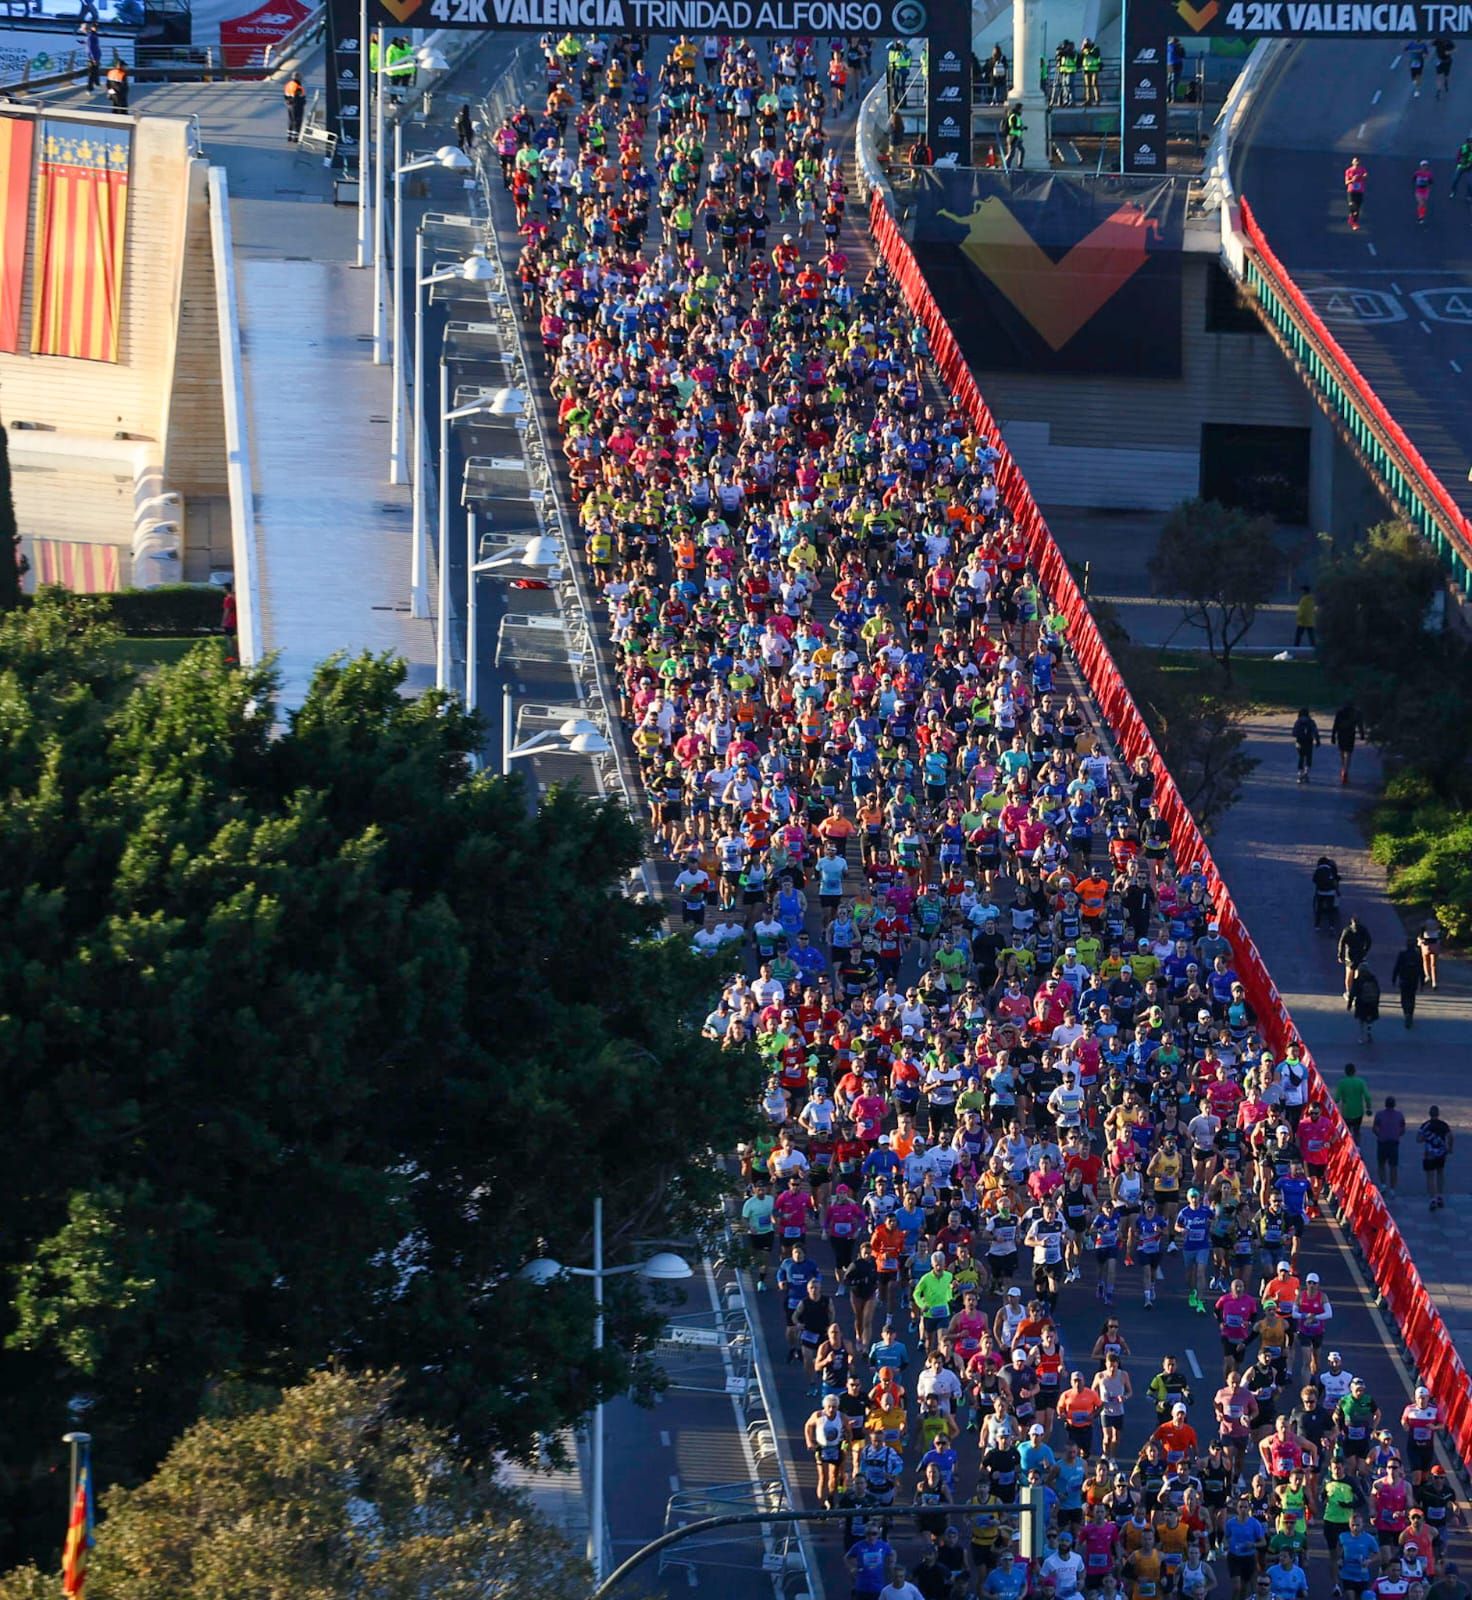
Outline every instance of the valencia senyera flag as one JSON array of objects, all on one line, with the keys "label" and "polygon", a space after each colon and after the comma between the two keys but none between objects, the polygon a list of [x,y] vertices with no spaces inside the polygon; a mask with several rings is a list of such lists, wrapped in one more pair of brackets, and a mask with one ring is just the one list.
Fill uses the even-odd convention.
[{"label": "valencia senyera flag", "polygon": [[34,119],[6,116],[0,119],[0,351],[13,352],[18,350],[32,169]]},{"label": "valencia senyera flag", "polygon": [[32,346],[34,353],[116,362],[120,335],[132,125],[112,126],[47,119],[43,122],[37,187],[33,301]]},{"label": "valencia senyera flag", "polygon": [[86,1579],[89,1553],[92,1543],[92,1502],[90,1482],[90,1466],[84,1464],[79,1474],[76,1494],[73,1503],[63,1556],[63,1594],[74,1599],[82,1595]]}]

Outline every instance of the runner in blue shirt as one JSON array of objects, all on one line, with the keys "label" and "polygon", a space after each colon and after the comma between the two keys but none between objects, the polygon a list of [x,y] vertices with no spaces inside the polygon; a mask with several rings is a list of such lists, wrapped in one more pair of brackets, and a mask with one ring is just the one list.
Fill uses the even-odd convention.
[{"label": "runner in blue shirt", "polygon": [[1244,1496],[1237,1501],[1235,1514],[1227,1518],[1223,1526],[1223,1536],[1232,1588],[1233,1600],[1241,1600],[1252,1587],[1258,1571],[1259,1552],[1266,1549],[1266,1525],[1252,1513],[1250,1500]]},{"label": "runner in blue shirt", "polygon": [[1351,1514],[1348,1531],[1339,1534],[1337,1546],[1338,1563],[1336,1580],[1339,1587],[1349,1592],[1352,1600],[1357,1591],[1361,1593],[1370,1590],[1373,1574],[1372,1564],[1379,1557],[1379,1541],[1377,1535],[1365,1529],[1363,1515],[1357,1511]]},{"label": "runner in blue shirt", "polygon": [[1207,1310],[1203,1297],[1210,1257],[1210,1230],[1213,1214],[1211,1208],[1203,1204],[1200,1188],[1192,1187],[1187,1192],[1187,1203],[1177,1214],[1174,1231],[1180,1235],[1188,1290],[1188,1303],[1197,1313],[1205,1314]]},{"label": "runner in blue shirt", "polygon": [[1291,1549],[1285,1547],[1280,1553],[1279,1559],[1269,1567],[1266,1574],[1271,1600],[1299,1600],[1308,1593],[1308,1580],[1303,1568],[1299,1566]]},{"label": "runner in blue shirt", "polygon": [[987,1577],[982,1587],[982,1593],[990,1600],[1020,1600],[1027,1586],[1027,1570],[1014,1560],[1011,1545],[1004,1545],[999,1556],[998,1565]]},{"label": "runner in blue shirt", "polygon": [[881,1537],[878,1522],[871,1522],[863,1539],[855,1542],[847,1551],[847,1560],[854,1575],[853,1594],[857,1596],[879,1595],[888,1583],[895,1559],[894,1548]]},{"label": "runner in blue shirt", "polygon": [[1148,1198],[1144,1201],[1142,1213],[1138,1221],[1135,1253],[1142,1268],[1144,1279],[1144,1305],[1146,1309],[1153,1308],[1155,1301],[1155,1284],[1158,1278],[1166,1228],[1166,1224],[1160,1216],[1154,1198]]}]

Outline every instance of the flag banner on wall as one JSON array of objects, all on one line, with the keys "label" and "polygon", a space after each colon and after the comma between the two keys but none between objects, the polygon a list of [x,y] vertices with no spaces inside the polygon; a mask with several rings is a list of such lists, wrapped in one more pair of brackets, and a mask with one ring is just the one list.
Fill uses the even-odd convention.
[{"label": "flag banner on wall", "polygon": [[121,546],[44,538],[33,538],[28,541],[32,576],[36,585],[59,585],[77,593],[112,593],[121,587]]},{"label": "flag banner on wall", "polygon": [[14,352],[18,350],[35,123],[31,118],[4,118],[0,120],[0,351]]},{"label": "flag banner on wall", "polygon": [[43,123],[37,191],[32,340],[33,353],[113,362],[118,358],[132,126],[114,127],[46,119]]},{"label": "flag banner on wall", "polygon": [[1110,177],[1087,179],[1042,173],[978,170],[943,172],[933,169],[921,174],[913,249],[926,281],[973,370],[1163,378],[1179,377],[1181,366],[1181,263],[1185,188],[1168,180]]}]

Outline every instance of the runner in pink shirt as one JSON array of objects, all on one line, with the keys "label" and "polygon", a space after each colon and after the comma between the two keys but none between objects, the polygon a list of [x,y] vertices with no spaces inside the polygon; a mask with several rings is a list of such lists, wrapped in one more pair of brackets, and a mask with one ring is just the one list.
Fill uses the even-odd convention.
[{"label": "runner in pink shirt", "polygon": [[1260,1308],[1257,1298],[1247,1291],[1244,1280],[1237,1278],[1232,1280],[1229,1290],[1217,1299],[1214,1308],[1219,1320],[1223,1357],[1223,1378],[1246,1367],[1246,1347],[1251,1337],[1254,1323]]}]

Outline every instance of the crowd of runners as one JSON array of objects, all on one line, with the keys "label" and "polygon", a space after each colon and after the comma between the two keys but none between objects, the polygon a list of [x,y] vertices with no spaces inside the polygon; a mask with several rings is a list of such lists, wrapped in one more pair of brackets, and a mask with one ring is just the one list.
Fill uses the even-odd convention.
[{"label": "crowd of runners", "polygon": [[[1173,861],[1148,764],[1121,769],[1072,678],[1062,619],[1051,612],[991,470],[997,457],[929,378],[924,338],[882,267],[854,264],[842,156],[831,129],[870,67],[864,42],[679,40],[653,58],[646,40],[546,39],[547,105],[509,119],[494,136],[525,243],[518,272],[527,313],[541,331],[584,551],[607,610],[623,716],[690,938],[727,977],[705,1027],[733,1047],[755,1043],[770,1072],[755,1090],[770,1132],[744,1152],[746,1227],[759,1289],[779,1295],[813,1407],[804,1431],[822,1504],[852,1508],[845,1536],[856,1594],[944,1596],[1246,1594],[1293,1600],[1310,1584],[1400,1600],[1439,1582],[1439,1547],[1456,1502],[1433,1456],[1440,1419],[1424,1391],[1404,1410],[1381,1405],[1332,1349],[1334,1308],[1299,1256],[1335,1133],[1297,1049],[1267,1050],[1212,913],[1200,864]],[[1129,1334],[1165,1294],[1181,1297],[1220,1334],[1220,1371],[1198,1384],[1168,1357],[1152,1377],[1132,1362]],[[1023,1563],[1007,1509],[1030,1484],[1044,1491],[1047,1559]],[[1094,1300],[1093,1344],[1065,1345],[1059,1306]]]}]

